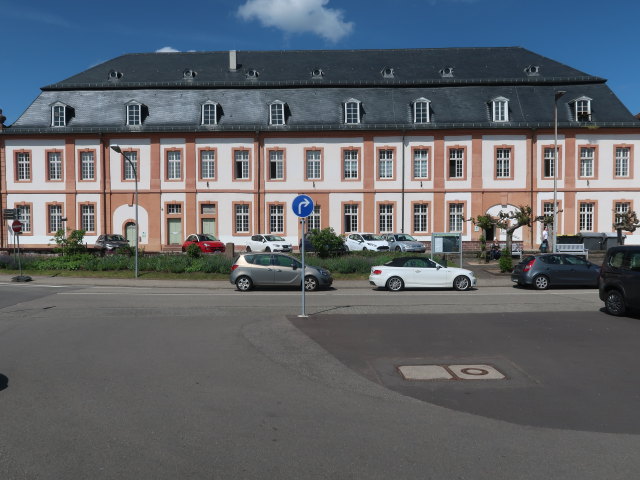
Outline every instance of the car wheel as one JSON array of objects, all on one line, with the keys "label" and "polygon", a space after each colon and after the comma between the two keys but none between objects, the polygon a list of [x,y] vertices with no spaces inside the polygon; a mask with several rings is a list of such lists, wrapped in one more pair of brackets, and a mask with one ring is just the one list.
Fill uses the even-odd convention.
[{"label": "car wheel", "polygon": [[368,248],[364,247],[363,246],[362,251],[367,251],[367,249]]},{"label": "car wheel", "polygon": [[625,314],[626,308],[623,295],[619,291],[615,290],[610,290],[607,294],[605,300],[605,308],[607,312],[611,315],[617,316],[621,316]]},{"label": "car wheel", "polygon": [[266,247],[264,251],[267,252],[271,252],[271,251],[270,247]]},{"label": "car wheel", "polygon": [[460,275],[454,279],[453,286],[454,289],[460,291],[468,290],[471,286],[471,283],[468,277],[463,275]]},{"label": "car wheel", "polygon": [[400,252],[401,251],[401,247],[397,246],[396,245],[395,250],[396,252]]},{"label": "car wheel", "polygon": [[238,290],[244,292],[251,290],[253,287],[253,283],[251,279],[247,276],[244,276],[244,275],[237,278],[235,283]]},{"label": "car wheel", "polygon": [[533,280],[533,285],[536,289],[540,290],[544,290],[548,289],[550,284],[549,279],[547,276],[543,275],[537,275]]},{"label": "car wheel", "polygon": [[386,288],[391,291],[395,292],[403,290],[404,286],[404,282],[403,281],[400,277],[395,276],[388,279],[388,280],[386,284]]},{"label": "car wheel", "polygon": [[250,252],[252,251],[250,246],[247,246],[246,248],[246,252]]},{"label": "car wheel", "polygon": [[305,291],[314,291],[318,289],[319,285],[319,283],[317,279],[313,276],[309,275],[310,276],[306,276],[304,280],[305,284],[304,285]]}]

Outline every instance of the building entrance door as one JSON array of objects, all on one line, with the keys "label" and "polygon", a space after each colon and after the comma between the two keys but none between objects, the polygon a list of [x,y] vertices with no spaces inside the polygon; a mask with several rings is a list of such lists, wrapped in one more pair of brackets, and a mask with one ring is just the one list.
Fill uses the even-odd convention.
[{"label": "building entrance door", "polygon": [[136,242],[136,230],[135,223],[131,222],[130,222],[125,225],[125,236],[128,241],[130,246],[134,246]]},{"label": "building entrance door", "polygon": [[167,220],[168,240],[169,245],[178,245],[182,244],[182,224],[181,219],[177,218],[172,218]]}]

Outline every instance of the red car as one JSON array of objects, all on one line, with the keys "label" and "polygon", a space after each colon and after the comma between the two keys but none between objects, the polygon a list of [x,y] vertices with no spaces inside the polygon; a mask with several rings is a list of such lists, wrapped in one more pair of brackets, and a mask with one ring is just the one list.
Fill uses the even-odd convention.
[{"label": "red car", "polygon": [[225,252],[225,245],[214,236],[210,234],[192,234],[187,237],[186,241],[182,244],[182,250],[184,253],[191,244],[197,244],[201,251],[201,252],[206,253]]}]

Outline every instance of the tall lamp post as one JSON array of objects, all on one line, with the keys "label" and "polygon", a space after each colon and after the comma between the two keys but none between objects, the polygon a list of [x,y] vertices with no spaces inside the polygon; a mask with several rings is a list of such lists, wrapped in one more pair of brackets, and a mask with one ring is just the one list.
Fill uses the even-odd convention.
[{"label": "tall lamp post", "polygon": [[110,148],[117,153],[121,154],[124,158],[129,164],[133,170],[135,183],[135,236],[136,234],[135,243],[135,278],[138,278],[138,259],[139,237],[138,207],[138,180],[137,167],[127,155],[123,152],[119,146],[114,145]]},{"label": "tall lamp post", "polygon": [[553,195],[553,221],[552,244],[552,253],[557,251],[556,243],[557,245],[557,228],[558,224],[557,219],[558,211],[557,190],[558,168],[558,101],[567,91],[557,90],[559,91],[555,91],[554,106],[554,162],[553,166],[554,170]]}]

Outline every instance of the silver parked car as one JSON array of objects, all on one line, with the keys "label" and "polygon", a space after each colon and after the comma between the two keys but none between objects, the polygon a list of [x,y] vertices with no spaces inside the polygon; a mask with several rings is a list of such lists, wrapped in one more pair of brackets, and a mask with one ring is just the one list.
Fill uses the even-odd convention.
[{"label": "silver parked car", "polygon": [[529,256],[525,256],[521,262],[514,267],[510,279],[519,286],[532,286],[537,289],[542,290],[557,286],[584,286],[598,288],[598,279],[600,272],[600,266],[592,263],[580,256],[568,254],[548,253]]},{"label": "silver parked car", "polygon": [[[290,287],[301,286],[301,277],[302,265],[300,261],[288,255],[276,253],[246,253],[239,256],[235,261],[231,268],[230,282],[236,285],[237,289],[244,292],[250,290],[255,286],[277,286]],[[328,270],[316,266],[305,265],[304,286],[306,291],[313,291],[321,287],[330,287],[333,281],[331,274]]]},{"label": "silver parked car", "polygon": [[402,233],[383,234],[382,237],[388,242],[390,251],[416,252],[423,253],[426,251],[426,246],[421,242],[410,235]]}]

